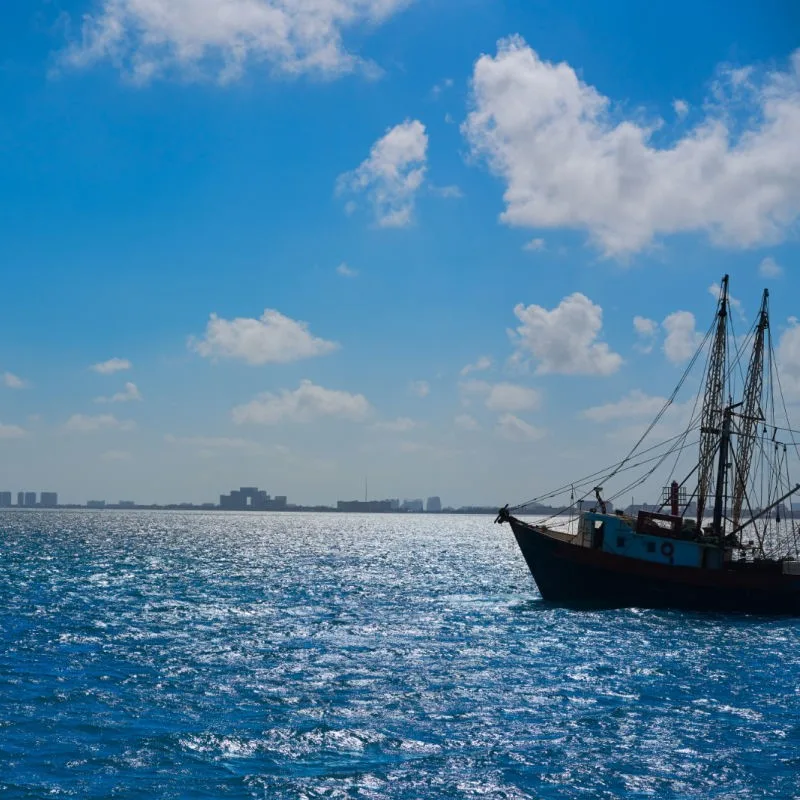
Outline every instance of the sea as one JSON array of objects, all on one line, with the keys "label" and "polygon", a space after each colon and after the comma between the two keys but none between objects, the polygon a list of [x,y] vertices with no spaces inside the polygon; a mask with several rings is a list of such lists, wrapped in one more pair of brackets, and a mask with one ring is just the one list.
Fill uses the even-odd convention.
[{"label": "sea", "polygon": [[544,604],[508,530],[487,516],[75,511],[0,511],[0,798],[29,798],[421,798],[737,798],[800,798],[800,620],[645,610],[573,611]]}]

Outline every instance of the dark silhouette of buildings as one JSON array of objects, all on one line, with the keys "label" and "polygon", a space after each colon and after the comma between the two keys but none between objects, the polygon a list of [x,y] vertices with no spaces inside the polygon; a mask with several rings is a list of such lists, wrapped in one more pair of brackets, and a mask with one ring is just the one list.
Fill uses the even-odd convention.
[{"label": "dark silhouette of buildings", "polygon": [[220,496],[220,502],[219,506],[221,510],[285,510],[287,506],[287,496],[277,496],[272,498],[264,490],[260,490],[256,487],[240,487],[240,490],[232,490],[229,494]]}]

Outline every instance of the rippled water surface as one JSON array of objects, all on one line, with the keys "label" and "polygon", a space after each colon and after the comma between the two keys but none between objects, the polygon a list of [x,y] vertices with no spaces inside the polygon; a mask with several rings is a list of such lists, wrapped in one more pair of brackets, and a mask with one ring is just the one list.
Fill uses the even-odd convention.
[{"label": "rippled water surface", "polygon": [[543,604],[507,529],[484,517],[308,514],[260,515],[98,512],[4,512],[0,518],[0,798],[161,798],[641,798],[800,798],[800,621],[636,610],[575,613]]}]

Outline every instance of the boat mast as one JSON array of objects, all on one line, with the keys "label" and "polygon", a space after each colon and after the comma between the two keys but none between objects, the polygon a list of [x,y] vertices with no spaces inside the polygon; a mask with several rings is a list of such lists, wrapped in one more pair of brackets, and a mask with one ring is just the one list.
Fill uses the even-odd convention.
[{"label": "boat mast", "polygon": [[725,491],[725,482],[727,467],[731,427],[732,408],[728,407],[724,411],[720,440],[718,464],[712,527],[713,533],[720,538],[720,545],[722,542],[722,525]]},{"label": "boat mast", "polygon": [[742,412],[740,418],[736,458],[736,477],[734,486],[732,516],[734,529],[738,528],[748,480],[758,423],[764,419],[761,405],[763,386],[764,344],[766,331],[769,326],[768,312],[767,308],[769,292],[764,289],[745,386]]},{"label": "boat mast", "polygon": [[717,324],[708,365],[702,412],[699,463],[698,467],[697,522],[698,528],[702,528],[702,521],[707,498],[710,492],[714,458],[721,431],[725,383],[725,372],[727,348],[728,274],[722,280],[717,315]]}]

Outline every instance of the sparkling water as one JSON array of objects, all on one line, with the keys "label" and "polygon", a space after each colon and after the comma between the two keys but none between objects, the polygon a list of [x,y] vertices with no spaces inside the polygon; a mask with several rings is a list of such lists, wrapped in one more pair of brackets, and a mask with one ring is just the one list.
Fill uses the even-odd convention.
[{"label": "sparkling water", "polygon": [[159,798],[800,798],[800,620],[636,610],[574,612],[543,604],[507,526],[492,525],[492,517],[313,514],[101,512],[0,512],[0,798]]}]

